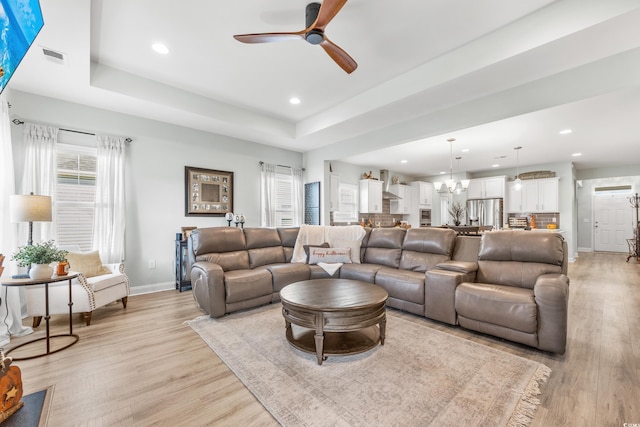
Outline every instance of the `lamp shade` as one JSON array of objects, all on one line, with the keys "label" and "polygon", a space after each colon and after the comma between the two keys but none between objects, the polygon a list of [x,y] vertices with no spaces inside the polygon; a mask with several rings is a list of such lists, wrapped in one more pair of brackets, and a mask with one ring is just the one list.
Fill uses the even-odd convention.
[{"label": "lamp shade", "polygon": [[10,221],[15,223],[20,222],[52,221],[52,205],[50,196],[34,195],[10,195]]}]

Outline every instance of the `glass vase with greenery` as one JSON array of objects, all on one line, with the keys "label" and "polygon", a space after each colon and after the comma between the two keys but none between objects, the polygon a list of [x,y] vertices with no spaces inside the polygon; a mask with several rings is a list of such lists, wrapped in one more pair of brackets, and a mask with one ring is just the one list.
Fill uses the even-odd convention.
[{"label": "glass vase with greenery", "polygon": [[39,243],[20,247],[12,256],[12,260],[17,260],[19,267],[29,267],[33,264],[49,264],[53,262],[59,262],[65,260],[68,251],[57,248],[52,240]]}]

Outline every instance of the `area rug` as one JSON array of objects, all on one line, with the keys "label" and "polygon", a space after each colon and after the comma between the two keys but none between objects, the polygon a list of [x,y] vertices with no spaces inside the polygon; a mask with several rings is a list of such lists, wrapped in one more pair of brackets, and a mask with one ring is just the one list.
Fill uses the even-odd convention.
[{"label": "area rug", "polygon": [[280,424],[287,426],[467,426],[525,426],[529,424],[539,403],[540,385],[545,382],[551,371],[544,365],[435,330],[419,323],[403,319],[392,310],[388,310],[385,344],[358,355],[329,358],[318,366],[315,356],[294,349],[285,339],[285,325],[279,303],[255,309],[231,314],[219,319],[200,317],[188,323],[258,399]]}]

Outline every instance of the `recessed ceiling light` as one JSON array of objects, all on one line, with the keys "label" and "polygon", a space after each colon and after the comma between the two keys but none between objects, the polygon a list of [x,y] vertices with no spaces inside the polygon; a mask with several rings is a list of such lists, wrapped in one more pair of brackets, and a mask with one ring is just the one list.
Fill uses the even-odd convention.
[{"label": "recessed ceiling light", "polygon": [[408,160],[401,160],[400,163],[404,164],[408,163]]},{"label": "recessed ceiling light", "polygon": [[442,171],[438,174],[443,175],[447,173],[444,171]]},{"label": "recessed ceiling light", "polygon": [[490,167],[495,168],[500,167],[500,165],[498,164],[494,164]]},{"label": "recessed ceiling light", "polygon": [[467,153],[465,152],[469,152],[471,150],[467,148],[464,149],[463,149],[460,151]]},{"label": "recessed ceiling light", "polygon": [[578,157],[582,155],[582,153],[573,153],[572,156],[574,157]]},{"label": "recessed ceiling light", "polygon": [[169,53],[169,50],[166,45],[165,45],[161,43],[155,43],[152,45],[152,49],[156,52],[164,55]]},{"label": "recessed ceiling light", "polygon": [[564,135],[569,134],[573,132],[572,129],[564,129],[559,132],[559,134]]},{"label": "recessed ceiling light", "polygon": [[296,97],[291,97],[289,101],[292,105],[297,105],[301,103],[301,101],[300,99]]}]

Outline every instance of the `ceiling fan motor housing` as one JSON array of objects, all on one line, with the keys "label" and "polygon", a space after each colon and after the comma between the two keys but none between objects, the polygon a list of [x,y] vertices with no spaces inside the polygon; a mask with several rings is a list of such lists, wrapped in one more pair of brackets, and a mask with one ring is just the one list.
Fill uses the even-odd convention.
[{"label": "ceiling fan motor housing", "polygon": [[[313,25],[316,20],[318,16],[321,4],[319,3],[309,3],[306,8],[306,29]],[[322,31],[318,30],[312,30],[305,34],[305,40],[311,44],[315,45],[321,43],[324,39],[324,35]]]}]

